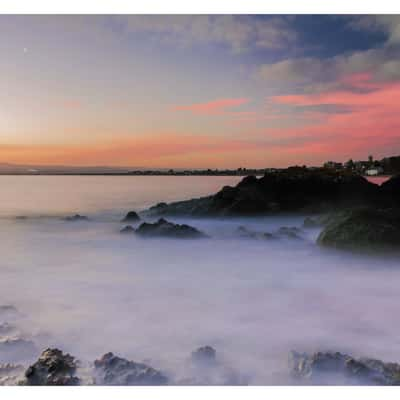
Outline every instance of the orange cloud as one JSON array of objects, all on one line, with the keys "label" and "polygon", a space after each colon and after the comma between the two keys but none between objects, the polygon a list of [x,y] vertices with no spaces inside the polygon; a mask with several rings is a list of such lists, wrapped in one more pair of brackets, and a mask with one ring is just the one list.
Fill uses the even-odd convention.
[{"label": "orange cloud", "polygon": [[219,115],[229,113],[229,109],[233,107],[237,107],[249,102],[249,98],[225,98],[223,99],[219,99],[203,103],[196,103],[188,105],[182,105],[173,107],[173,110],[178,111],[189,111],[195,114],[202,115]]}]

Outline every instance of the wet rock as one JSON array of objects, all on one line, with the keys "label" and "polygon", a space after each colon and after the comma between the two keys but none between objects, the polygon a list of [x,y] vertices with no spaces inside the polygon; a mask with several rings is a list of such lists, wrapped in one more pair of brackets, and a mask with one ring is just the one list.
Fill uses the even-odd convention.
[{"label": "wet rock", "polygon": [[89,221],[89,218],[86,216],[81,215],[77,214],[76,215],[70,216],[65,217],[64,220],[70,222],[87,221]]},{"label": "wet rock", "polygon": [[192,352],[191,356],[191,360],[196,363],[198,363],[204,365],[208,365],[215,364],[216,362],[216,350],[210,346],[205,346],[199,348],[193,352]]},{"label": "wet rock", "polygon": [[64,354],[61,350],[47,348],[41,355],[37,361],[26,370],[25,375],[25,380],[20,383],[24,385],[62,385],[64,386],[79,385],[80,381],[78,377],[75,376],[77,366],[77,362],[74,357],[68,354]]},{"label": "wet rock", "polygon": [[140,221],[140,218],[138,214],[134,211],[129,211],[122,221],[123,222],[135,222]]},{"label": "wet rock", "polygon": [[135,229],[132,226],[128,225],[126,226],[122,229],[120,231],[121,234],[131,234],[135,233]]},{"label": "wet rock", "polygon": [[381,250],[389,250],[400,251],[400,211],[393,209],[382,209],[362,208],[364,209],[353,210],[339,215],[335,218],[331,217],[330,221],[325,228],[320,234],[317,241],[320,245],[334,248],[358,250],[372,251]]},{"label": "wet rock", "polygon": [[382,361],[373,359],[365,358],[356,359],[348,355],[337,352],[318,352],[311,355],[304,353],[299,353],[292,351],[289,356],[289,366],[293,377],[303,381],[307,384],[323,384],[332,385],[337,384],[341,385],[346,384],[373,385],[400,385],[400,365],[393,363],[386,363]]},{"label": "wet rock", "polygon": [[4,362],[16,362],[20,361],[27,360],[33,357],[37,354],[37,349],[35,345],[31,340],[27,340],[23,338],[17,337],[2,337],[0,340],[0,359]]},{"label": "wet rock", "polygon": [[159,237],[182,238],[202,238],[207,236],[195,228],[185,224],[175,224],[168,221],[162,218],[160,218],[157,222],[153,223],[148,223],[144,222],[137,228],[135,232],[139,235],[145,237]]},{"label": "wet rock", "polygon": [[94,362],[96,373],[96,383],[106,385],[143,385],[149,385],[153,386],[164,385],[168,384],[168,379],[159,371],[145,364],[139,363],[115,356],[112,352],[106,354],[100,359]]},{"label": "wet rock", "polygon": [[23,376],[24,368],[22,365],[16,364],[7,363],[5,364],[0,364],[0,386],[16,385],[20,380]]}]

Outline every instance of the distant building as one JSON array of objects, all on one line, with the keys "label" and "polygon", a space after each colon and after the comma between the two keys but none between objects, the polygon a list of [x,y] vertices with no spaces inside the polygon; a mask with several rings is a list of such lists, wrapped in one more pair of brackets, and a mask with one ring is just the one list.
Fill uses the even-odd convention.
[{"label": "distant building", "polygon": [[382,172],[382,168],[378,167],[376,168],[370,168],[365,171],[365,174],[369,176],[376,176],[381,174]]},{"label": "distant building", "polygon": [[339,162],[329,161],[324,163],[324,168],[333,169],[341,169],[343,168],[343,164]]}]

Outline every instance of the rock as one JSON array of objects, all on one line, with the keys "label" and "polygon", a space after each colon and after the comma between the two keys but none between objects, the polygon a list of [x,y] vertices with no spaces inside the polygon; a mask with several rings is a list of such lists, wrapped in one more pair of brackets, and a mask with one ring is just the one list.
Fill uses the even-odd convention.
[{"label": "rock", "polygon": [[210,346],[203,346],[205,347],[201,347],[191,353],[191,360],[196,363],[198,363],[202,365],[211,365],[216,363],[216,350]]},{"label": "rock", "polygon": [[292,239],[301,239],[300,232],[301,234],[301,230],[299,228],[295,227],[282,227],[277,231],[277,235],[285,237]]},{"label": "rock", "polygon": [[111,352],[104,355],[101,359],[94,362],[97,377],[96,382],[97,384],[108,385],[150,385],[155,386],[168,384],[168,379],[161,372],[145,364],[130,361],[116,356]]},{"label": "rock", "polygon": [[135,222],[140,221],[140,218],[138,214],[134,211],[129,211],[122,221],[123,222]]},{"label": "rock", "polygon": [[292,167],[287,169],[266,173],[260,180],[253,176],[246,177],[234,187],[226,186],[215,194],[210,196],[167,204],[163,203],[148,209],[148,215],[181,215],[204,216],[236,216],[259,215],[281,212],[297,212],[320,213],[339,209],[343,207],[358,207],[362,205],[373,205],[380,204],[383,195],[379,186],[368,182],[365,178],[347,171],[339,172],[322,169],[312,170],[301,167]]},{"label": "rock", "polygon": [[70,222],[84,221],[88,221],[90,219],[86,216],[84,216],[77,214],[76,215],[70,216],[65,217],[64,220]]},{"label": "rock", "polygon": [[317,241],[320,245],[330,247],[344,249],[375,251],[378,250],[400,250],[400,212],[393,209],[381,209],[363,208],[338,215],[336,219],[332,218],[325,228],[320,234]]},{"label": "rock", "polygon": [[400,365],[393,363],[387,363],[377,360],[366,358],[356,359],[348,355],[337,352],[333,353],[329,352],[318,352],[311,355],[299,353],[292,351],[289,356],[289,365],[292,376],[296,379],[303,380],[310,384],[325,384],[329,385],[338,384],[381,385],[400,385]]},{"label": "rock", "polygon": [[121,234],[130,234],[135,233],[135,229],[132,226],[128,225],[126,226],[122,229],[120,231]]},{"label": "rock", "polygon": [[23,338],[19,337],[3,337],[0,341],[0,359],[4,362],[18,362],[23,360],[27,360],[33,357],[37,354],[37,349],[35,345],[31,340],[27,340]]},{"label": "rock", "polygon": [[25,380],[20,383],[24,385],[65,385],[63,386],[79,385],[80,381],[78,377],[75,376],[77,365],[77,363],[73,356],[64,353],[58,349],[53,349],[47,348],[41,355],[37,361],[26,370],[25,375]]},{"label": "rock", "polygon": [[202,238],[207,236],[195,228],[185,224],[175,224],[167,221],[161,217],[157,222],[153,223],[148,223],[144,222],[136,229],[135,233],[141,236],[146,237],[159,237],[182,238]]}]

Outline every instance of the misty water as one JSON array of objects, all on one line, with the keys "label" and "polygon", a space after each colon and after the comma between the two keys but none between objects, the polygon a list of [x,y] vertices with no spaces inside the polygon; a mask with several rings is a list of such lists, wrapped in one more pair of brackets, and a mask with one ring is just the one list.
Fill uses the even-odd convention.
[{"label": "misty water", "polygon": [[[2,335],[2,340],[13,335],[34,342],[34,348],[5,351],[0,342],[0,360],[29,364],[47,347],[57,347],[88,363],[110,351],[129,359],[146,362],[164,371],[177,382],[191,374],[186,364],[191,352],[199,346],[210,345],[216,349],[221,365],[221,375],[210,377],[208,383],[225,383],[225,371],[232,371],[240,382],[252,384],[291,384],[287,363],[289,351],[337,350],[357,356],[366,356],[400,362],[400,343],[398,315],[400,308],[400,267],[397,260],[381,257],[370,257],[320,249],[315,242],[319,229],[302,229],[301,239],[282,238],[278,240],[242,238],[236,229],[241,225],[256,232],[273,232],[283,226],[302,227],[304,216],[215,219],[167,218],[172,221],[188,223],[208,234],[210,238],[197,240],[141,239],[133,235],[122,235],[118,232],[124,225],[120,221],[128,210],[140,211],[158,202],[190,198],[213,193],[225,185],[238,183],[239,177],[92,177],[1,176],[0,223],[1,258],[0,306],[13,305],[17,311],[0,308],[0,324],[6,321],[17,326],[17,332]],[[66,222],[61,218],[78,213],[89,216],[90,221]]]}]

